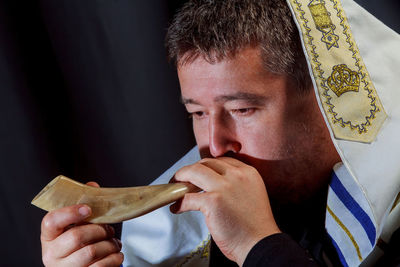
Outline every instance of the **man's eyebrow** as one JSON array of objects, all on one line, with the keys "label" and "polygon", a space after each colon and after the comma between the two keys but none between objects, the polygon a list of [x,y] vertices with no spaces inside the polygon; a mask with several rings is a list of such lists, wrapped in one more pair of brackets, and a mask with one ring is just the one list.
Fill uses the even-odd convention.
[{"label": "man's eyebrow", "polygon": [[185,105],[188,104],[195,104],[199,105],[200,104],[196,101],[192,99],[188,99],[183,97],[182,95],[180,101],[180,102]]},{"label": "man's eyebrow", "polygon": [[246,101],[255,105],[260,105],[264,104],[267,99],[265,96],[257,94],[252,93],[238,92],[238,93],[226,95],[222,95],[215,98],[214,101],[217,102],[227,102],[231,101],[240,100]]},{"label": "man's eyebrow", "polygon": [[[264,104],[267,98],[265,96],[257,94],[249,93],[239,92],[233,94],[217,96],[214,100],[214,102],[227,102],[231,101],[240,100],[247,101],[255,105],[260,105]],[[201,105],[199,103],[193,99],[187,98],[183,98],[185,97],[181,96],[181,101],[184,105],[189,104]]]}]

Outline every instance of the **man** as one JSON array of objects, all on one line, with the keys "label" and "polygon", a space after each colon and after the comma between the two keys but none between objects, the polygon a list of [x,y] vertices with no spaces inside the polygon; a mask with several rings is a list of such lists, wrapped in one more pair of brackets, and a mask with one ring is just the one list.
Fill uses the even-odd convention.
[{"label": "man", "polygon": [[[277,266],[292,264],[303,266],[322,264],[346,264],[351,256],[341,255],[342,251],[325,231],[324,224],[327,193],[334,165],[341,161],[335,145],[342,154],[347,156],[347,151],[339,141],[332,142],[330,131],[325,123],[330,117],[321,114],[308,71],[299,36],[287,3],[280,1],[192,1],[186,4],[176,17],[168,32],[167,42],[170,58],[176,63],[182,94],[182,100],[193,119],[193,127],[199,151],[202,159],[175,170],[174,180],[180,182],[191,182],[205,192],[186,194],[182,200],[170,208],[175,213],[184,213],[188,211],[201,211],[213,241],[225,256],[239,265],[254,266],[266,263]],[[78,225],[90,214],[90,209],[82,204],[51,212],[43,219],[42,234],[43,259],[46,266],[119,266],[123,260],[120,241],[113,239],[112,227],[97,225]],[[124,225],[125,232],[124,247],[125,254],[134,254],[138,263],[127,260],[126,265],[139,265],[156,256],[148,250],[157,249],[146,246],[146,242],[131,240],[129,223]],[[176,250],[164,253],[169,257],[168,261],[155,260],[153,264],[196,264]],[[322,9],[323,1],[310,6],[311,14],[326,18],[329,14]],[[342,132],[331,125],[332,134],[348,140],[358,138]],[[179,230],[173,228],[174,242],[188,237]],[[212,246],[210,264],[216,264],[218,249]],[[192,223],[185,224],[183,220],[177,227],[186,229],[187,225],[196,228],[196,220],[187,219]],[[382,107],[382,112],[377,114],[373,126],[384,120]],[[350,70],[351,81],[357,84],[357,77]],[[141,240],[143,235],[137,226],[137,239]],[[335,42],[325,40],[331,48],[336,46]],[[314,19],[318,29],[326,29],[318,26],[321,20]],[[330,210],[333,218],[337,218],[336,210]],[[332,78],[325,81],[335,88]],[[141,242],[141,247],[135,246],[134,242]],[[376,95],[376,106],[381,107]],[[331,30],[329,37],[336,39]],[[342,167],[335,167],[338,174]],[[166,223],[175,220],[168,217]],[[360,254],[365,254],[362,245]],[[69,224],[79,224],[71,228]],[[292,10],[296,8],[294,0]],[[229,261],[222,259],[225,265]],[[205,224],[199,223],[200,229]]]}]

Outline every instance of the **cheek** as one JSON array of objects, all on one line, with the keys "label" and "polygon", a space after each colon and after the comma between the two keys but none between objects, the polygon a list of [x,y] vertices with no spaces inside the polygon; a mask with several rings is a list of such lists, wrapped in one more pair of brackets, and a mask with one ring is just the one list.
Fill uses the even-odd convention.
[{"label": "cheek", "polygon": [[275,160],[279,159],[286,158],[286,153],[283,152],[287,149],[286,132],[281,124],[274,121],[265,121],[265,123],[254,125],[237,132],[238,138],[242,144],[242,148],[241,153],[260,159],[271,160]]},{"label": "cheek", "polygon": [[207,125],[202,125],[205,123],[193,122],[193,131],[196,141],[197,144],[200,149],[205,148],[203,147],[208,147],[209,138],[208,135],[208,129]]}]

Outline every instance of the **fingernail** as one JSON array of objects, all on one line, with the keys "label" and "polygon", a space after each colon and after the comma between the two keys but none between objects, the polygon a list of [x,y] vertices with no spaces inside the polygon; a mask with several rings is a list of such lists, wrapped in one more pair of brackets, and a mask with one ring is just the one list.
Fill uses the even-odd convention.
[{"label": "fingernail", "polygon": [[90,215],[90,208],[87,206],[83,206],[79,208],[78,211],[82,217],[86,218],[87,217]]}]

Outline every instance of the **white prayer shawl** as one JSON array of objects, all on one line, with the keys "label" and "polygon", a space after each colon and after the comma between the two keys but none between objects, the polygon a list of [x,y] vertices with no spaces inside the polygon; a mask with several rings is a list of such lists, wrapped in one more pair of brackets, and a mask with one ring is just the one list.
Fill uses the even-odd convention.
[{"label": "white prayer shawl", "polygon": [[[343,163],[335,166],[335,173],[329,187],[326,217],[326,228],[344,266],[359,266],[363,261],[365,266],[372,265],[379,252],[366,259],[378,242],[388,242],[392,232],[400,226],[399,206],[391,210],[400,188],[400,76],[398,71],[400,67],[400,36],[382,23],[353,1],[349,0],[287,0],[299,29],[315,90],[321,110],[330,131],[332,139]],[[348,126],[352,123],[362,125],[362,120],[366,120],[364,124],[366,131],[359,131]],[[333,92],[340,89],[342,81],[348,91],[338,96]],[[367,113],[362,114],[362,105],[368,106]],[[358,92],[351,91],[353,85],[358,85]],[[339,66],[339,72],[334,70]],[[336,119],[342,116],[344,120]],[[364,97],[366,101],[360,101]]]},{"label": "white prayer shawl", "polygon": [[[352,0],[287,0],[299,29],[315,90],[321,110],[330,131],[332,140],[343,162],[336,165],[328,193],[326,220],[326,228],[344,266],[371,266],[383,252],[377,247],[378,242],[388,242],[393,231],[400,227],[400,205],[392,207],[400,188],[400,65],[400,36],[388,28]],[[167,206],[139,218],[124,222],[122,233],[123,251],[125,255],[124,267],[133,266],[209,266],[209,243],[210,237],[201,212],[190,212],[179,215],[173,215]],[[199,156],[196,146],[179,161],[156,180],[153,184],[167,183],[178,169],[199,160]],[[363,109],[362,105],[370,105],[374,107],[365,117],[367,122],[357,121],[357,112]],[[365,97],[366,101],[360,101],[354,91],[356,86],[361,97]],[[342,87],[336,83],[347,79]]]},{"label": "white prayer shawl", "polygon": [[[209,258],[210,236],[201,212],[188,212],[178,215],[171,214],[168,205],[141,217],[127,221],[123,223],[122,234],[123,251],[125,258],[123,267],[136,266],[208,266]],[[197,162],[200,158],[197,147],[195,147],[151,184],[164,184],[169,182],[177,170],[184,166]]]}]

